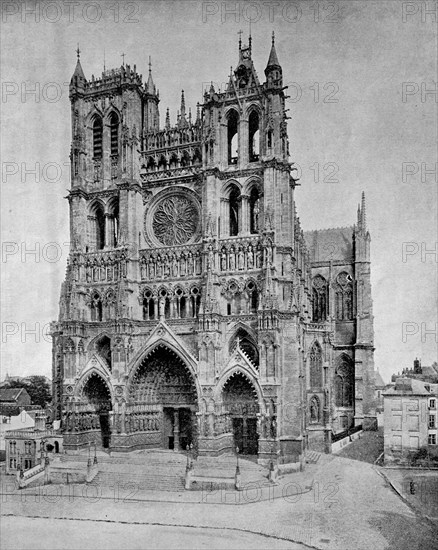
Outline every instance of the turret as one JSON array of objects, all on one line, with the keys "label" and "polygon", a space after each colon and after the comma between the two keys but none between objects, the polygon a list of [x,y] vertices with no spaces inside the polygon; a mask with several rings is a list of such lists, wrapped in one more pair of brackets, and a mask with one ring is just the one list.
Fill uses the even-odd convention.
[{"label": "turret", "polygon": [[144,119],[144,129],[146,132],[157,131],[159,130],[159,110],[158,106],[159,102],[159,93],[155,85],[152,76],[151,63],[151,59],[149,56],[149,71],[147,83],[145,84]]},{"label": "turret", "polygon": [[184,90],[182,90],[181,97],[181,102],[180,115],[178,119],[177,124],[178,128],[185,128],[189,125],[188,124],[186,117],[186,112],[185,101]]},{"label": "turret", "polygon": [[272,42],[271,49],[267,65],[264,72],[266,77],[267,86],[270,88],[282,88],[283,84],[282,75],[282,69],[279,63],[276,51],[275,44],[275,35],[273,31],[272,36]]},{"label": "turret", "polygon": [[70,92],[70,98],[77,93],[83,92],[85,87],[86,81],[87,83],[80,61],[80,52],[79,45],[76,51],[77,55],[77,61],[75,69],[71,79],[69,88]]}]

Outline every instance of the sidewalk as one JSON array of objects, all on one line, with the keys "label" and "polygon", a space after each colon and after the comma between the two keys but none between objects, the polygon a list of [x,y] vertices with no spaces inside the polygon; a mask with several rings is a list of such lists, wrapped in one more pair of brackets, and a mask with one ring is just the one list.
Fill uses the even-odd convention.
[{"label": "sidewalk", "polygon": [[422,469],[401,469],[379,467],[378,470],[403,500],[416,510],[415,511],[434,522],[438,522],[438,470],[429,471]]},{"label": "sidewalk", "polygon": [[[312,548],[332,550],[386,550],[394,548],[401,550],[423,549],[437,550],[438,534],[431,524],[415,513],[388,485],[384,478],[370,464],[323,454],[317,463],[309,465],[304,472],[286,475],[274,489],[274,499],[256,489],[247,488],[239,493],[233,491],[198,494],[189,492],[169,494],[151,492],[136,494],[134,488],[125,487],[117,494],[117,488],[109,488],[108,499],[102,501],[91,484],[82,486],[45,486],[50,493],[34,496],[23,491],[3,496],[2,513],[6,515],[80,520],[86,522],[102,522],[102,529],[111,529],[110,523],[165,525],[236,530],[254,533],[305,544]],[[84,494],[59,495],[61,487],[65,490],[85,490]]]}]

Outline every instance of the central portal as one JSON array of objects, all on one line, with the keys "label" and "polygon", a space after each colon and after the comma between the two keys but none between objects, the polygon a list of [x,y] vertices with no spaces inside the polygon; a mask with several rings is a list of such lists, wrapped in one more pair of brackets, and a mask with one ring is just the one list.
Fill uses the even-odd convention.
[{"label": "central portal", "polygon": [[187,449],[188,445],[196,446],[197,440],[195,414],[197,410],[197,395],[193,377],[183,360],[169,348],[163,345],[154,349],[140,364],[132,382],[130,392],[130,405],[162,410],[160,426],[161,434],[160,442],[162,448],[178,451]]},{"label": "central portal", "polygon": [[193,430],[192,417],[193,413],[190,409],[184,408],[178,408],[166,407],[163,411],[163,448],[177,451],[180,450],[186,450],[189,445],[193,445]]}]

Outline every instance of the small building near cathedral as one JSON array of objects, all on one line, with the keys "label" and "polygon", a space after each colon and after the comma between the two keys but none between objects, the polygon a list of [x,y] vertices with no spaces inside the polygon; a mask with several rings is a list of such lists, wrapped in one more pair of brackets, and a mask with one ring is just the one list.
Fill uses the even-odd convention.
[{"label": "small building near cathedral", "polygon": [[164,125],[160,125],[159,94],[150,71],[145,83],[134,67],[124,65],[87,80],[79,58],[70,85],[72,128],[70,210],[72,248],[61,293],[59,320],[52,325],[54,418],[62,422],[65,450],[79,449],[93,442],[111,450],[124,451],[147,448],[183,449],[192,444],[198,454],[212,455],[233,452],[256,455],[261,462],[278,455],[281,462],[298,461],[306,448],[330,452],[332,433],[355,426],[374,427],[373,319],[370,280],[370,236],[366,226],[365,197],[358,208],[356,226],[303,232],[293,200],[297,181],[290,161],[283,77],[273,38],[263,81],[258,78],[252,58],[252,45],[239,42],[237,64],[223,92],[210,87],[192,117],[183,92],[175,125],[167,109]]}]

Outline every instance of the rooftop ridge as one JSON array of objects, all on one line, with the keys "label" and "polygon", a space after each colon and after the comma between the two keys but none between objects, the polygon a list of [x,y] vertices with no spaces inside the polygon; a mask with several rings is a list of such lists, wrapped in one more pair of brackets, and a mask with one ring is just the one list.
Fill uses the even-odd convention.
[{"label": "rooftop ridge", "polygon": [[347,229],[353,229],[355,228],[355,224],[351,224],[353,225],[341,226],[333,227],[329,227],[318,229],[303,230],[304,234],[316,231],[326,231],[330,230]]}]

